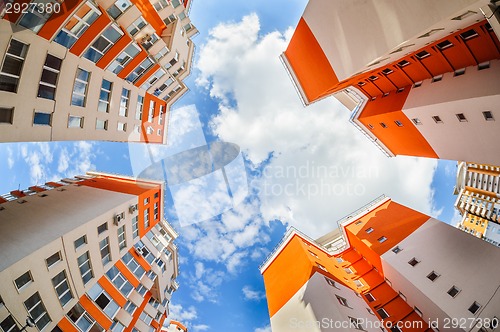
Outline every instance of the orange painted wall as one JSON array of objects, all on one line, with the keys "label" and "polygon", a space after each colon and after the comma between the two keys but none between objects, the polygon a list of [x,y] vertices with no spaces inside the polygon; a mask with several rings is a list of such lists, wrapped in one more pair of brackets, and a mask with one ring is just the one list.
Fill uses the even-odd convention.
[{"label": "orange painted wall", "polygon": [[73,14],[77,8],[84,0],[66,0],[61,3],[61,11],[58,13],[54,13],[47,21],[38,33],[38,35],[50,41],[59,30],[69,16],[73,15]]},{"label": "orange painted wall", "polygon": [[136,288],[139,286],[140,282],[137,278],[126,266],[121,260],[120,260],[115,263],[115,267],[121,272],[132,285]]},{"label": "orange painted wall", "polygon": [[183,331],[187,332],[187,328],[181,323],[177,321],[172,320],[171,323],[172,324],[176,325],[177,326],[183,330]]},{"label": "orange painted wall", "polygon": [[108,278],[104,276],[100,278],[98,282],[101,286],[113,299],[118,305],[122,307],[126,304],[127,300],[120,292],[111,282]]},{"label": "orange painted wall", "polygon": [[[350,244],[373,265],[383,274],[383,271],[380,256],[394,247],[405,238],[426,222],[431,217],[392,201],[388,201],[379,207],[348,225],[345,229]],[[387,239],[384,243],[379,243],[378,239],[384,235]],[[373,228],[373,232],[369,233],[365,232],[369,228]],[[361,224],[356,225],[356,221],[361,221]]]},{"label": "orange painted wall", "polygon": [[132,41],[132,38],[126,34],[124,34],[103,56],[96,64],[99,67],[103,69],[107,67]]},{"label": "orange painted wall", "polygon": [[288,47],[285,54],[307,97],[308,101],[312,102],[319,98],[330,89],[339,83],[339,81],[329,62],[314,35],[303,18],[301,18]]},{"label": "orange painted wall", "polygon": [[[155,190],[150,187],[143,186],[132,180],[126,179],[122,179],[118,177],[114,178],[98,177],[93,178],[84,180],[78,183],[81,185],[118,192],[135,195],[141,195],[150,191]],[[157,185],[156,191],[160,189],[160,185]]]},{"label": "orange painted wall", "polygon": [[89,313],[91,317],[95,319],[101,326],[107,330],[111,327],[112,323],[112,322],[101,309],[94,304],[87,296],[88,295],[83,295],[79,300],[80,303],[85,310]]},{"label": "orange painted wall", "polygon": [[57,325],[62,331],[67,332],[80,332],[67,318],[65,315],[59,322]]},{"label": "orange painted wall", "polygon": [[129,252],[136,260],[146,271],[150,271],[151,270],[151,266],[149,264],[144,258],[142,255],[137,254],[133,248],[129,250]]},{"label": "orange painted wall", "polygon": [[138,87],[139,87],[153,74],[160,68],[160,66],[159,64],[155,64],[145,73],[141,76],[139,80],[138,80],[133,84]]},{"label": "orange painted wall", "polygon": [[145,293],[143,302],[141,304],[135,311],[133,315],[133,318],[129,326],[124,329],[124,332],[130,332],[134,328],[135,324],[139,318],[140,314],[143,312],[146,305],[151,297],[151,293],[149,291]]},{"label": "orange painted wall", "polygon": [[77,56],[81,56],[83,53],[92,43],[104,30],[111,22],[111,20],[109,16],[103,14],[99,16],[95,22],[89,27],[72,47],[69,51]]},{"label": "orange painted wall", "polygon": [[[165,129],[167,121],[167,112],[166,105],[167,103],[163,100],[151,94],[146,93],[144,99],[141,134],[141,142],[150,143],[163,143],[163,136],[157,136],[157,130],[161,129],[163,134]],[[148,122],[148,118],[149,106],[151,101],[155,102],[154,114],[153,123]],[[163,121],[162,125],[158,125],[158,119],[160,111],[160,105],[163,105],[164,112],[163,117]],[[147,127],[153,127],[153,133],[149,135],[147,133]]]},{"label": "orange painted wall", "polygon": [[131,0],[132,3],[141,11],[142,15],[147,22],[155,29],[157,34],[161,36],[162,31],[167,27],[149,0]]},{"label": "orange painted wall", "polygon": [[135,57],[119,72],[117,76],[120,78],[124,79],[146,58],[148,54],[146,51],[143,50]]},{"label": "orange painted wall", "polygon": [[[406,117],[402,110],[407,97],[410,91],[410,87],[407,87],[402,93],[392,93],[385,97],[379,97],[374,100],[368,101],[358,118],[360,122],[364,124],[382,142],[396,155],[414,155],[432,158],[438,158],[436,153],[418,130],[411,120]],[[396,125],[395,121],[401,122],[403,127]],[[381,123],[385,124],[386,128],[382,127]]]}]

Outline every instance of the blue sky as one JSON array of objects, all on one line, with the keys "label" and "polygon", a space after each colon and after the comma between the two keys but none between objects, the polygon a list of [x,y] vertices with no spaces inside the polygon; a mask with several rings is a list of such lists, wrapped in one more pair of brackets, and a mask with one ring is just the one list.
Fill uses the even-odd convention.
[{"label": "blue sky", "polygon": [[[227,331],[260,332],[270,331],[263,282],[257,267],[282,237],[287,225],[294,225],[315,238],[332,229],[338,219],[384,193],[401,203],[449,222],[455,218],[452,193],[455,180],[456,162],[402,157],[387,159],[347,122],[349,113],[330,97],[304,110],[278,59],[305,7],[307,0],[248,1],[212,0],[193,0],[190,17],[201,33],[194,40],[197,45],[194,70],[186,82],[190,90],[175,106],[173,112],[183,113],[187,106],[195,104],[207,141],[217,139],[238,144],[244,153],[249,193],[245,200],[223,215],[184,228],[178,222],[172,195],[166,195],[167,218],[179,232],[180,267],[179,288],[172,298],[171,316],[184,322],[194,331]],[[8,143],[0,145],[0,192],[5,193],[15,189],[93,170],[133,175],[127,143],[95,142]]]}]

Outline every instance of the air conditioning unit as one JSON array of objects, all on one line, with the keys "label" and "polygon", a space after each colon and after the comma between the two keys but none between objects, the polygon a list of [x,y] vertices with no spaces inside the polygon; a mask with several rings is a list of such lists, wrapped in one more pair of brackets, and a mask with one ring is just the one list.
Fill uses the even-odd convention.
[{"label": "air conditioning unit", "polygon": [[122,219],[122,216],[120,215],[115,215],[114,218],[114,224],[117,225],[119,224]]},{"label": "air conditioning unit", "polygon": [[133,213],[137,210],[137,207],[135,205],[131,205],[129,208],[129,212],[132,214]]}]

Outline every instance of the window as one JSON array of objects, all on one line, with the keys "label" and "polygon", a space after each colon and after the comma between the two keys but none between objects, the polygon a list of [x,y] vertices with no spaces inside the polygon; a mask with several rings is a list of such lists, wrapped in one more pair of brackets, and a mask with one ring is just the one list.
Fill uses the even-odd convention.
[{"label": "window", "polygon": [[42,330],[45,326],[51,322],[51,320],[40,297],[38,291],[29,298],[23,302],[28,312],[28,314],[34,321],[39,330]]},{"label": "window", "polygon": [[117,0],[111,7],[107,9],[108,14],[114,19],[116,19],[132,5],[132,3],[128,0]]},{"label": "window", "polygon": [[180,1],[178,0],[172,0],[171,3],[174,9],[175,8],[176,8],[180,5]]},{"label": "window", "polygon": [[467,119],[463,113],[459,113],[457,114],[456,115],[457,119],[461,122],[467,122]]},{"label": "window", "polygon": [[371,227],[370,227],[364,231],[369,234],[373,232],[374,229]]},{"label": "window", "polygon": [[150,58],[146,58],[134,71],[127,76],[126,80],[133,83],[137,81],[149,68],[153,66],[153,62]]},{"label": "window", "polygon": [[124,307],[125,311],[129,313],[131,315],[132,315],[137,307],[133,302],[129,301],[128,300]]},{"label": "window", "polygon": [[424,81],[418,81],[420,82],[415,82],[413,86],[413,88],[417,88],[421,86],[423,82]]},{"label": "window", "polygon": [[76,106],[85,107],[86,101],[86,95],[89,82],[90,78],[90,72],[84,70],[80,68],[77,68],[76,77],[73,89],[71,104]]},{"label": "window", "polygon": [[52,114],[38,111],[35,111],[34,113],[33,124],[36,125],[47,126],[51,126]]},{"label": "window", "polygon": [[107,237],[105,238],[99,242],[99,246],[102,260],[103,265],[106,265],[111,260],[111,256],[109,242],[109,237]]},{"label": "window", "polygon": [[382,72],[384,75],[388,75],[394,72],[393,71],[393,70],[389,68],[385,68],[387,69],[382,70]]},{"label": "window", "polygon": [[349,323],[351,328],[351,326],[358,330],[363,330],[362,321],[361,319],[353,318],[354,317],[349,317]]},{"label": "window", "polygon": [[470,29],[470,30],[464,32],[460,34],[460,37],[464,40],[468,40],[473,38],[479,35],[477,33],[474,29]]},{"label": "window", "polygon": [[359,280],[354,280],[354,284],[358,287],[362,287],[365,285]]},{"label": "window", "polygon": [[318,267],[322,270],[326,272],[328,272],[326,268],[322,265],[318,263],[316,263]]},{"label": "window", "polygon": [[126,123],[118,122],[117,126],[117,130],[120,131],[125,132],[127,127],[127,124]]},{"label": "window", "polygon": [[443,122],[439,116],[432,116],[432,120],[433,119],[435,123],[443,123]]},{"label": "window", "polygon": [[159,11],[167,7],[168,5],[168,4],[167,0],[160,0],[154,4],[154,8],[158,11]]},{"label": "window", "polygon": [[381,318],[382,319],[388,318],[389,316],[389,315],[385,309],[381,308],[376,311],[377,313]]},{"label": "window", "polygon": [[130,253],[126,253],[122,258],[122,260],[132,273],[139,279],[143,278],[142,277],[146,272],[133,257]]},{"label": "window", "polygon": [[374,75],[373,75],[368,78],[370,81],[374,81],[378,79],[378,77]]},{"label": "window", "polygon": [[369,302],[374,302],[376,300],[374,296],[370,293],[366,293],[368,294],[365,294],[366,300]]},{"label": "window", "polygon": [[116,320],[114,320],[110,328],[111,331],[114,332],[120,332],[124,331],[125,327],[125,326],[118,321]]},{"label": "window", "polygon": [[145,323],[149,326],[151,323],[153,319],[153,317],[149,315],[145,312],[142,312],[140,316],[138,317]]},{"label": "window", "polygon": [[163,20],[166,25],[168,25],[173,22],[177,19],[175,15],[176,14],[172,14]]},{"label": "window", "polygon": [[67,314],[69,318],[79,329],[81,331],[90,332],[88,331],[94,332],[105,331],[91,316],[90,317],[78,302]]},{"label": "window", "polygon": [[0,123],[7,123],[12,124],[13,122],[13,118],[14,108],[6,108],[0,107]]},{"label": "window", "polygon": [[121,273],[115,266],[112,266],[106,273],[107,276],[120,292],[126,297],[127,297],[134,288]]},{"label": "window", "polygon": [[66,24],[59,32],[55,38],[54,41],[62,45],[67,48],[71,48],[75,43],[83,34],[88,28],[102,13],[90,2],[85,2],[83,6],[78,9],[77,11]]},{"label": "window", "polygon": [[109,107],[111,96],[112,84],[113,83],[105,79],[103,79],[100,92],[99,99],[98,107],[98,111],[103,112],[109,112]]},{"label": "window", "polygon": [[64,270],[59,273],[53,278],[52,279],[52,283],[54,287],[61,305],[63,308],[73,297],[73,296],[71,292],[70,287],[68,283],[66,274],[65,270]]},{"label": "window", "polygon": [[144,97],[139,95],[136,107],[136,120],[142,120],[143,106],[144,101]]},{"label": "window", "polygon": [[108,128],[108,120],[104,120],[96,119],[96,129],[99,130],[107,130]]},{"label": "window", "polygon": [[401,68],[406,66],[410,64],[410,62],[406,60],[401,60],[403,61],[400,61],[397,63],[400,68],[401,66]]},{"label": "window", "polygon": [[483,116],[486,121],[494,121],[494,118],[491,111],[485,111],[481,113],[483,114]]},{"label": "window", "polygon": [[148,208],[144,210],[144,215],[143,213],[144,221],[144,229],[147,229],[149,226],[150,225],[149,220],[149,214],[150,216],[149,208]]},{"label": "window", "polygon": [[77,260],[81,276],[84,284],[85,284],[93,278],[93,273],[90,260],[89,252],[88,251],[86,252],[80,256],[79,256]]},{"label": "window", "polygon": [[336,261],[339,263],[343,263],[344,261],[342,257],[336,257]]},{"label": "window", "polygon": [[478,70],[488,69],[490,66],[490,62],[488,61],[480,63],[478,65]]},{"label": "window", "polygon": [[158,218],[159,211],[159,207],[158,202],[155,202],[154,205],[154,210],[153,208],[154,214],[154,219],[157,220]]},{"label": "window", "polygon": [[415,312],[421,317],[423,317],[423,314],[419,308],[415,306],[414,309]]},{"label": "window", "polygon": [[349,305],[346,299],[337,295],[336,296],[336,297],[339,303],[343,306],[349,307]]},{"label": "window", "polygon": [[57,81],[62,63],[62,59],[56,57],[48,53],[44,64],[37,95],[38,97],[47,99],[54,100],[56,91]]},{"label": "window", "polygon": [[160,68],[141,86],[142,89],[147,90],[162,77],[166,74],[165,70]]},{"label": "window", "polygon": [[11,315],[9,315],[1,322],[0,323],[0,328],[3,330],[1,331],[12,332],[19,332],[20,330]]},{"label": "window", "polygon": [[114,24],[112,24],[103,32],[87,50],[82,56],[87,59],[95,63],[102,58],[102,57],[116,42],[123,35],[123,31],[119,27]]},{"label": "window", "polygon": [[15,280],[15,284],[17,289],[19,290],[23,288],[25,286],[33,281],[30,271],[27,271]]},{"label": "window", "polygon": [[109,317],[113,318],[116,313],[119,309],[119,305],[108,295],[97,282],[88,292],[87,294],[104,312]]},{"label": "window", "polygon": [[441,81],[443,77],[443,75],[438,75],[433,77],[431,82],[434,82],[432,83],[436,82]]},{"label": "window", "polygon": [[117,232],[118,236],[119,248],[120,250],[126,247],[126,242],[125,229],[125,225],[119,227]]},{"label": "window", "polygon": [[135,238],[139,236],[138,221],[138,216],[134,216],[132,219],[133,238]]},{"label": "window", "polygon": [[316,258],[318,258],[318,256],[313,252],[309,251],[310,255]]},{"label": "window", "polygon": [[158,61],[166,55],[169,51],[169,50],[166,46],[162,48],[162,49],[153,57]]},{"label": "window", "polygon": [[419,261],[415,258],[413,258],[407,263],[414,267],[415,266],[420,262],[421,261]]},{"label": "window", "polygon": [[142,42],[141,44],[145,50],[149,50],[159,39],[158,35],[155,33],[153,33],[153,34],[149,36],[145,36],[142,40]]},{"label": "window", "polygon": [[57,252],[46,259],[46,263],[48,269],[49,268],[61,260],[60,252],[59,251]]},{"label": "window", "polygon": [[123,87],[121,96],[120,105],[119,116],[127,117],[128,116],[129,98],[130,94],[130,90],[124,88]]},{"label": "window", "polygon": [[407,299],[405,295],[401,292],[399,292],[399,296],[405,301],[407,301]]},{"label": "window", "polygon": [[451,41],[446,40],[437,44],[436,45],[438,49],[443,50],[445,49],[453,46],[453,43],[449,42]]},{"label": "window", "polygon": [[419,60],[420,58],[420,60],[430,56],[430,53],[424,50],[423,51],[416,53],[415,55]]},{"label": "window", "polygon": [[[153,121],[155,105],[155,103],[154,101],[150,101],[148,115],[148,122],[152,123]],[[147,204],[146,202],[145,204]]]},{"label": "window", "polygon": [[326,282],[331,286],[336,288],[339,289],[339,288],[334,281],[330,279],[325,277]]},{"label": "window", "polygon": [[144,28],[147,24],[143,17],[141,16],[136,20],[127,28],[127,32],[132,36],[134,36],[143,28]]},{"label": "window", "polygon": [[349,267],[347,268],[346,268],[343,270],[347,273],[345,274],[352,274],[353,272],[351,268]]},{"label": "window", "polygon": [[0,90],[4,91],[13,92],[17,92],[18,85],[22,70],[24,62],[28,49],[28,45],[14,39],[11,39],[10,43],[4,58],[0,72]]},{"label": "window", "polygon": [[454,71],[454,75],[455,77],[458,76],[464,75],[466,70],[465,68],[462,68]]},{"label": "window", "polygon": [[397,126],[399,127],[403,127],[403,125],[401,121],[397,120],[394,121]]},{"label": "window", "polygon": [[46,0],[42,2],[47,10],[39,10],[35,7],[36,8],[29,7],[28,11],[25,11],[18,24],[31,30],[36,33],[40,30],[48,19],[56,9],[52,10],[48,10],[51,4],[53,9],[56,2],[57,4],[56,0]]},{"label": "window", "polygon": [[472,313],[472,314],[476,314],[478,312],[481,307],[481,305],[479,303],[475,302],[469,307],[468,311]]},{"label": "window", "polygon": [[451,296],[453,298],[457,296],[460,292],[461,290],[455,286],[453,286],[448,290],[447,294]]},{"label": "window", "polygon": [[87,240],[86,235],[84,235],[82,236],[76,240],[75,239],[74,244],[75,250],[79,248],[81,246],[85,244],[87,244]]},{"label": "window", "polygon": [[382,243],[386,241],[388,239],[384,236],[383,236],[379,238],[378,241],[380,243]]},{"label": "window", "polygon": [[381,122],[380,125],[382,128],[387,128],[387,125],[383,122]]},{"label": "window", "polygon": [[117,56],[113,62],[109,65],[107,69],[112,72],[116,74],[118,74],[134,57],[138,55],[141,51],[139,47],[136,43],[133,43],[128,46],[125,49],[121,54]]},{"label": "window", "polygon": [[432,271],[428,276],[427,274],[427,278],[432,281],[435,281],[438,277],[439,279],[440,274],[439,274],[434,271]]},{"label": "window", "polygon": [[80,116],[74,116],[70,115],[68,119],[68,128],[83,128],[83,122],[84,118]]}]

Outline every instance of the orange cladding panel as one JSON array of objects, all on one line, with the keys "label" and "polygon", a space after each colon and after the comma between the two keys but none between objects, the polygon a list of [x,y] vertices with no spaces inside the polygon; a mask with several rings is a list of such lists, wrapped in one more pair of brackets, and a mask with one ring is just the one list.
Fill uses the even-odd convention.
[{"label": "orange cladding panel", "polygon": [[137,288],[139,286],[140,282],[137,278],[126,266],[121,260],[120,260],[115,263],[115,267],[121,272],[134,287],[135,288]]},{"label": "orange cladding panel", "polygon": [[134,5],[141,11],[142,15],[146,21],[155,29],[157,34],[161,37],[162,31],[167,27],[152,4],[149,0],[131,0]]},{"label": "orange cladding panel", "polygon": [[59,322],[57,325],[62,331],[67,332],[79,332],[79,329],[78,329],[68,320],[66,316],[63,316],[63,317]]},{"label": "orange cladding panel", "polygon": [[111,327],[112,323],[112,321],[105,315],[103,311],[92,302],[87,296],[88,295],[83,295],[80,299],[80,303],[82,306],[103,328],[107,330]]},{"label": "orange cladding panel", "polygon": [[302,240],[295,235],[269,266],[263,273],[270,318],[309,280],[313,270],[313,265],[302,245]]},{"label": "orange cladding panel", "polygon": [[[90,179],[84,180],[78,183],[81,185],[118,192],[135,195],[140,195],[152,189],[150,187],[143,186],[134,181],[125,179],[113,178],[115,179],[107,178],[103,178],[97,177]],[[158,189],[161,187],[158,185]]]},{"label": "orange cladding panel", "polygon": [[411,120],[406,117],[402,110],[407,97],[410,91],[410,87],[406,87],[404,91],[400,93],[392,93],[386,97],[379,97],[374,100],[368,101],[366,105],[359,116],[359,120],[367,128],[396,155],[408,155],[433,158],[438,158],[436,153]]},{"label": "orange cladding panel", "polygon": [[307,97],[308,101],[312,102],[318,99],[330,89],[339,83],[339,81],[334,71],[317,40],[304,19],[305,18],[301,18],[287,49],[285,55],[299,81],[302,88]]},{"label": "orange cladding panel", "polygon": [[[399,204],[392,201],[387,201],[379,207],[360,218],[356,221],[363,221],[360,224],[352,223],[346,227],[346,231],[348,239],[352,246],[361,254],[382,273],[383,271],[380,256],[395,246],[426,222],[430,217],[426,215]],[[381,242],[379,241],[383,236],[387,239]],[[371,227],[372,231],[367,232]]]},{"label": "orange cladding panel", "polygon": [[127,301],[127,300],[105,276],[104,276],[100,278],[98,282],[101,286],[113,299],[119,306],[124,307]]},{"label": "orange cladding panel", "polygon": [[155,64],[145,73],[133,84],[138,87],[139,87],[154,73],[161,67],[159,64]]},{"label": "orange cladding panel", "polygon": [[135,57],[119,72],[117,76],[120,78],[125,79],[141,62],[145,60],[148,54],[145,50],[141,50],[141,52]]},{"label": "orange cladding panel", "polygon": [[132,40],[132,38],[126,34],[125,34],[110,48],[96,64],[99,67],[103,69],[107,67],[125,48],[129,45]]},{"label": "orange cladding panel", "polygon": [[61,3],[61,11],[53,14],[43,26],[38,33],[38,35],[48,40],[50,40],[59,29],[61,28],[68,17],[71,16],[78,6],[84,0],[66,0]]},{"label": "orange cladding panel", "polygon": [[89,27],[72,47],[69,51],[77,56],[81,56],[86,49],[90,46],[96,37],[100,35],[103,31],[111,22],[111,20],[108,15],[100,15],[94,23]]}]

